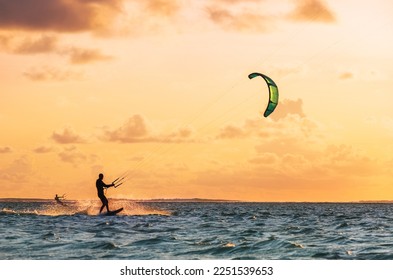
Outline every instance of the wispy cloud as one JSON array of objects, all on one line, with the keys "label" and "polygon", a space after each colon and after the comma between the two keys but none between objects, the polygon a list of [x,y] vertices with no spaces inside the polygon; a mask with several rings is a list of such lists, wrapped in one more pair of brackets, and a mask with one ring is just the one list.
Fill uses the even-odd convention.
[{"label": "wispy cloud", "polygon": [[250,136],[250,132],[248,131],[243,127],[231,124],[230,124],[221,129],[219,134],[217,137],[217,138],[222,139],[235,139],[247,137],[249,134]]},{"label": "wispy cloud", "polygon": [[294,118],[289,117],[288,121],[298,121],[302,124],[304,129],[306,123],[309,123],[305,117],[306,117],[302,107],[304,102],[300,99],[296,100],[283,99],[279,104],[273,113],[269,116],[269,120],[273,120],[275,122],[271,122],[264,123],[263,131],[262,132],[261,120],[250,120],[252,119],[247,120],[242,124],[230,124],[220,129],[220,133],[218,134],[217,138],[222,139],[231,139],[242,138],[259,135],[265,136],[269,131],[279,132],[280,131],[275,129],[283,125],[278,121],[287,117],[291,115],[296,117]]},{"label": "wispy cloud", "polygon": [[[382,163],[376,161],[369,157],[365,151],[361,151],[350,145],[331,144],[320,142],[319,146],[311,145],[307,146],[308,140],[302,143],[302,138],[297,139],[299,145],[293,145],[287,150],[278,142],[282,140],[287,144],[285,134],[281,138],[277,137],[269,144],[261,144],[248,159],[240,162],[221,163],[219,168],[212,166],[208,167],[196,173],[195,180],[191,181],[204,191],[217,192],[225,185],[225,190],[232,190],[237,193],[230,195],[239,199],[258,200],[283,200],[282,194],[284,190],[290,201],[314,199],[323,199],[327,201],[331,199],[338,200],[340,188],[345,193],[345,189],[361,181],[363,182],[369,178],[386,174],[387,171],[382,170]],[[335,192],[330,197],[329,192]],[[278,144],[279,148],[274,147]]]},{"label": "wispy cloud", "polygon": [[104,129],[104,140],[113,142],[130,143],[157,142],[165,143],[182,142],[190,142],[194,141],[192,137],[193,135],[193,129],[186,127],[177,128],[172,132],[168,133],[160,132],[156,132],[151,123],[144,117],[142,115],[136,114],[129,118],[123,125],[118,128],[114,129]]},{"label": "wispy cloud", "polygon": [[[72,46],[65,46],[63,42],[63,36],[78,33],[87,33],[97,35],[109,34],[118,17],[123,13],[123,0],[18,0],[12,1],[0,0],[0,50],[8,53],[22,55],[52,55],[66,58],[71,65],[83,65],[112,59],[112,56],[104,54],[101,50]],[[36,82],[80,80],[82,75],[74,71],[66,70],[60,70],[58,66],[30,68],[23,73],[24,77]]]},{"label": "wispy cloud", "polygon": [[27,36],[23,36],[21,37],[4,34],[0,36],[0,48],[7,52],[15,54],[31,54],[50,53],[56,51],[58,46],[57,47],[58,41],[58,37],[54,35]]},{"label": "wispy cloud", "polygon": [[83,74],[82,73],[69,70],[61,70],[53,67],[49,67],[45,66],[44,67],[38,68],[33,68],[28,70],[23,73],[23,76],[33,81],[55,81],[59,82],[60,81],[75,80],[79,80],[83,78]]},{"label": "wispy cloud", "polygon": [[180,1],[176,0],[142,0],[137,2],[142,3],[143,3],[146,10],[150,15],[152,14],[162,16],[171,17],[175,15],[180,9],[181,5]]},{"label": "wispy cloud", "polygon": [[353,73],[349,72],[344,72],[339,75],[339,79],[344,80],[352,79],[353,77]]},{"label": "wispy cloud", "polygon": [[58,132],[53,132],[52,136],[51,137],[56,143],[63,144],[70,144],[85,143],[86,141],[83,137],[79,135],[71,128],[68,127]]},{"label": "wispy cloud", "polygon": [[43,31],[70,32],[76,32],[100,30],[104,28],[112,21],[113,17],[107,16],[119,11],[121,0],[109,0],[105,1],[99,0],[66,0],[15,0],[11,1],[5,0],[0,0],[0,29],[13,29],[20,30]]},{"label": "wispy cloud", "polygon": [[95,163],[97,159],[99,157],[93,154],[87,154],[80,151],[74,146],[70,147],[64,148],[63,152],[58,153],[58,155],[61,161],[67,163],[71,164],[75,167],[77,167],[81,165],[82,164],[87,163],[91,165],[95,164]]},{"label": "wispy cloud", "polygon": [[0,178],[1,180],[5,180],[8,182],[20,183],[25,181],[29,179],[29,178],[33,173],[33,167],[31,162],[27,156],[22,156],[22,157],[15,159],[10,165],[3,167],[5,168],[0,168]]},{"label": "wispy cloud", "polygon": [[336,21],[336,18],[334,14],[322,0],[301,0],[296,2],[296,8],[289,16],[292,20],[299,21],[309,21],[320,22],[331,23]]},{"label": "wispy cloud", "polygon": [[287,99],[283,99],[285,100],[280,101],[279,105],[278,105],[275,110],[273,115],[272,113],[270,116],[273,120],[278,120],[285,117],[290,114],[297,115],[301,117],[305,117],[305,114],[303,110],[303,103],[302,99],[293,100]]},{"label": "wispy cloud", "polygon": [[0,147],[0,154],[2,154],[11,153],[12,151],[13,150],[9,147],[8,146],[4,147]]},{"label": "wispy cloud", "polygon": [[234,12],[226,8],[217,6],[211,6],[206,9],[208,16],[211,21],[225,29],[229,30],[242,31],[253,31],[264,32],[268,31],[271,26],[272,21],[264,14],[253,11],[244,10],[240,12]]},{"label": "wispy cloud", "polygon": [[77,48],[73,48],[66,52],[67,53],[69,54],[70,62],[73,64],[86,64],[94,62],[101,61],[111,60],[112,58],[111,56],[102,54],[100,50],[96,49],[87,49]]},{"label": "wispy cloud", "polygon": [[34,152],[38,154],[42,154],[49,153],[54,151],[54,148],[49,146],[40,146],[32,150],[34,151]]},{"label": "wispy cloud", "polygon": [[120,127],[116,129],[112,130],[105,130],[105,138],[110,141],[120,142],[127,143],[140,142],[144,142],[151,141],[151,129],[149,125],[144,117],[140,115],[135,115],[130,118]]},{"label": "wispy cloud", "polygon": [[13,54],[29,55],[34,54],[51,54],[61,56],[68,57],[71,64],[86,64],[101,61],[111,60],[114,57],[103,54],[101,50],[97,49],[92,49],[77,47],[72,47],[62,46],[58,36],[52,35],[41,35],[39,36],[26,34],[19,36],[3,35],[0,36],[0,49]]},{"label": "wispy cloud", "polygon": [[247,0],[243,1],[239,0],[216,0],[214,1],[208,1],[205,9],[208,19],[215,24],[216,24],[225,30],[241,32],[268,32],[275,24],[274,18],[268,15],[262,4],[263,1],[257,0]]}]

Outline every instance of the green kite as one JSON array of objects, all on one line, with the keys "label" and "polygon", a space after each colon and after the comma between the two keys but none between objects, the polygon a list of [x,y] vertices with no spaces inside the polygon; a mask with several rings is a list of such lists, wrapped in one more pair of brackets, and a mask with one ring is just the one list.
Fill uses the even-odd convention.
[{"label": "green kite", "polygon": [[269,90],[269,101],[266,109],[264,113],[264,117],[268,117],[275,109],[278,104],[278,100],[279,96],[278,88],[274,81],[272,79],[265,75],[260,73],[252,73],[248,75],[249,79],[252,79],[259,76],[263,78],[266,82]]}]

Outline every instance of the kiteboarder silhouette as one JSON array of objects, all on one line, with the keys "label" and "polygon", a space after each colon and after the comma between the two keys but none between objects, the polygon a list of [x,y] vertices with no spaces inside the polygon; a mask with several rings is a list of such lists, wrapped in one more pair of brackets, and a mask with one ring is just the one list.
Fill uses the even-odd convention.
[{"label": "kiteboarder silhouette", "polygon": [[54,200],[55,198],[55,201],[59,204],[64,205],[63,201],[62,200],[63,198],[64,200],[65,196],[66,195],[58,196],[58,194],[56,194]]},{"label": "kiteboarder silhouette", "polygon": [[101,172],[99,175],[99,177],[96,181],[96,185],[98,197],[99,197],[102,203],[102,205],[100,209],[100,214],[104,208],[105,206],[106,208],[108,213],[110,212],[108,204],[108,200],[105,195],[104,193],[104,189],[115,186],[115,184],[113,183],[109,185],[104,183],[103,180],[104,176]]}]

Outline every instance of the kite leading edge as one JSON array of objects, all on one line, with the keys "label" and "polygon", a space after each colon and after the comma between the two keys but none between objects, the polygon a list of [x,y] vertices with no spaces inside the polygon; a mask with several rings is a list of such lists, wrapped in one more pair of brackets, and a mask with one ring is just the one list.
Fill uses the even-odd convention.
[{"label": "kite leading edge", "polygon": [[259,76],[263,78],[266,82],[269,90],[269,101],[266,109],[264,113],[264,117],[268,117],[275,109],[278,104],[278,96],[279,98],[278,88],[274,81],[272,79],[265,75],[260,73],[252,73],[248,75],[249,79],[252,79]]}]

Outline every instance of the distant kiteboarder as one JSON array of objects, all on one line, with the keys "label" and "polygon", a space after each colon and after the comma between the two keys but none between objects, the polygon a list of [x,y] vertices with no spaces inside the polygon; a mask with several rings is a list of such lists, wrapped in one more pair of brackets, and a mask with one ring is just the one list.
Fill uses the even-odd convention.
[{"label": "distant kiteboarder", "polygon": [[63,196],[58,196],[58,194],[56,194],[54,200],[55,198],[55,200],[58,204],[65,205],[63,201],[61,200],[65,199],[65,194],[61,195]]}]

